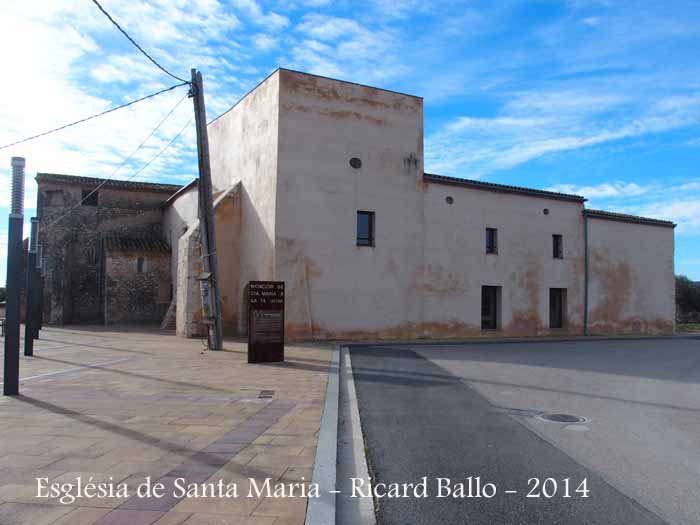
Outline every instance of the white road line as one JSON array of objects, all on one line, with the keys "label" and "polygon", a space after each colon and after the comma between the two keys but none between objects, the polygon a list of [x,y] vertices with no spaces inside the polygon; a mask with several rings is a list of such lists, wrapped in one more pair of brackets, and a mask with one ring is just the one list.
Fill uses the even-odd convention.
[{"label": "white road line", "polygon": [[[26,381],[68,373],[80,370],[87,369],[95,368],[107,365],[114,364],[126,361],[133,359],[133,356],[124,358],[108,361],[100,363],[67,369],[28,377],[20,378],[20,383]],[[1,382],[0,381],[0,385],[5,383]]]}]

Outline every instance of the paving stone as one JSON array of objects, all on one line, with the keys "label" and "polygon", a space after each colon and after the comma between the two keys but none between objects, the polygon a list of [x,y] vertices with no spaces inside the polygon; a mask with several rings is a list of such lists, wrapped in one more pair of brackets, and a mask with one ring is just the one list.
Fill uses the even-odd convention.
[{"label": "paving stone", "polygon": [[150,525],[154,523],[164,515],[164,513],[155,511],[145,510],[114,509],[109,512],[96,521],[94,525],[122,525],[126,524],[131,525]]},{"label": "paving stone", "polygon": [[190,513],[185,513],[170,511],[153,524],[156,525],[180,525],[184,523],[188,519],[193,515]]},{"label": "paving stone", "polygon": [[9,502],[0,504],[0,522],[3,525],[47,525],[60,518],[71,511],[72,507],[61,506],[32,503],[26,503]]},{"label": "paving stone", "polygon": [[227,516],[212,514],[199,513],[197,514],[193,514],[183,525],[272,525],[276,522],[274,518],[256,517]]},{"label": "paving stone", "polygon": [[109,512],[110,512],[110,509],[105,509],[81,507],[72,510],[57,520],[51,523],[51,525],[91,525]]},{"label": "paving stone", "polygon": [[[247,365],[245,344],[226,341],[226,352],[202,352],[200,341],[181,339],[142,327],[45,327],[35,344],[35,358],[21,358],[22,376],[76,370],[21,383],[22,396],[0,399],[0,524],[17,523],[37,525],[51,520],[61,524],[101,523],[178,525],[202,523],[271,524],[277,519],[298,520],[298,506],[265,505],[261,510],[280,513],[274,516],[251,515],[262,502],[256,498],[179,500],[166,494],[163,499],[81,498],[69,506],[57,504],[56,499],[38,500],[35,496],[37,476],[71,483],[77,478],[127,483],[131,492],[149,475],[153,480],[185,478],[189,484],[220,480],[239,483],[239,490],[247,493],[250,478],[295,481],[313,465],[317,433],[325,396],[329,347],[287,345],[286,359],[318,362],[318,368]],[[261,390],[275,390],[273,399],[257,399]],[[99,364],[129,358],[116,364]]]}]

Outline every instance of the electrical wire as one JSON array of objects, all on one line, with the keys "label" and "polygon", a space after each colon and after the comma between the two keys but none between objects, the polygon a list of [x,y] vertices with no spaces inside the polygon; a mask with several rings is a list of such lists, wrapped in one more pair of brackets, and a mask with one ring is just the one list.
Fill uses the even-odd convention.
[{"label": "electrical wire", "polygon": [[185,130],[193,121],[195,117],[191,117],[188,121],[172,139],[152,158],[143,166],[131,176],[126,179],[128,181],[146,169],[153,162],[163,154],[180,136]]},{"label": "electrical wire", "polygon": [[[46,227],[50,227],[57,223],[82,205],[87,200],[107,183],[111,182],[116,174],[145,144],[158,130],[162,125],[175,111],[188,96],[186,93],[177,103],[159,122],[142,142],[136,147],[132,153],[123,160],[111,174],[111,175],[102,182],[88,194],[82,198],[80,202],[71,208],[63,214],[49,223]],[[125,180],[127,181],[132,179],[144,170],[154,161],[177,139],[188,125],[192,122],[192,117],[188,122],[168,144],[162,149],[147,163]]]},{"label": "electrical wire", "polygon": [[182,82],[189,83],[189,82],[175,75],[162,66],[145,51],[110,15],[97,0],[92,0],[93,2],[100,10],[125,37],[147,58],[158,68],[173,78]]},{"label": "electrical wire", "polygon": [[183,83],[172,86],[151,94],[99,113],[41,133],[17,141],[6,145],[0,146],[0,150],[1,150],[45,136],[53,133],[93,119],[132,105],[137,103],[154,97],[161,94],[190,83],[184,81]]}]

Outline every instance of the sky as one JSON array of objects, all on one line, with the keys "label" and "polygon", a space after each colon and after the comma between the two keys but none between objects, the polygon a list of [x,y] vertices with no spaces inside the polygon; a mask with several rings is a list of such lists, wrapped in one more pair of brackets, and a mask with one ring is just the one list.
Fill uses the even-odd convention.
[{"label": "sky", "polygon": [[[225,111],[278,66],[424,96],[425,166],[426,172],[585,195],[588,207],[676,221],[676,272],[700,281],[700,2],[693,0],[427,1],[410,0],[102,0],[102,5],[154,58],[179,77],[189,78],[191,66],[203,71],[208,119]],[[0,38],[5,76],[0,88],[0,146],[172,86],[176,82],[155,67],[118,32],[90,0],[11,0],[0,3]],[[0,151],[0,218],[8,215],[11,156],[27,157],[25,236],[36,207],[36,171],[185,184],[197,175],[192,107],[183,87],[70,129]],[[0,220],[0,282],[5,282],[7,219]],[[171,110],[171,114],[138,152],[129,157]],[[172,145],[145,169],[139,170],[184,129]]]}]

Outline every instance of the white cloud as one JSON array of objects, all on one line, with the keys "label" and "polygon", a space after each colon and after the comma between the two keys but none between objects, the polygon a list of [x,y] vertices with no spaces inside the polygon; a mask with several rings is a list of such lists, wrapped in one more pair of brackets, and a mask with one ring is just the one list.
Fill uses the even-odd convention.
[{"label": "white cloud", "polygon": [[617,182],[612,182],[608,183],[604,183],[593,186],[578,186],[570,184],[559,184],[546,189],[557,192],[581,195],[588,198],[626,198],[643,195],[654,189],[650,186],[641,186],[635,183]]},{"label": "white cloud", "polygon": [[[501,113],[490,118],[464,116],[454,119],[426,138],[426,166],[429,171],[463,175],[474,178],[522,164],[536,158],[559,152],[575,150],[628,138],[636,138],[647,134],[663,132],[700,123],[700,96],[669,96],[656,99],[634,119],[622,117],[622,111],[630,103],[626,97],[616,95],[566,91],[562,92],[548,92],[516,93],[504,104]],[[604,118],[611,113],[620,116],[616,119]]]},{"label": "white cloud", "polygon": [[[88,3],[67,0],[46,4],[37,0],[5,3],[0,9],[0,46],[14,51],[4,55],[4,66],[14,71],[13,81],[4,84],[4,100],[13,102],[0,105],[0,144],[5,144],[98,112],[158,90],[174,81],[163,74],[125,40],[101,13]],[[178,75],[189,78],[189,63],[204,69],[206,96],[210,116],[233,103],[242,87],[216,81],[230,74],[231,66],[219,49],[208,45],[209,37],[226,42],[227,48],[235,50],[237,44],[227,33],[241,23],[217,1],[200,0],[195,2],[164,2],[158,5],[141,2],[115,2],[109,6],[112,14],[159,62]],[[115,167],[143,140],[150,130],[187,91],[183,87],[131,107],[65,130],[0,152],[0,190],[9,184],[8,173],[10,156],[17,155],[27,157],[28,198],[35,197],[33,177],[36,171],[55,172],[103,177],[111,175]],[[170,173],[196,173],[193,136],[189,130],[179,144],[141,174],[139,178],[151,180],[167,179]],[[117,176],[128,177],[159,150],[190,119],[192,108],[186,100],[161,129]]]},{"label": "white cloud", "polygon": [[676,234],[687,236],[696,236],[700,235],[700,198],[696,197],[687,198],[679,197],[671,201],[667,200],[656,202],[651,202],[637,206],[629,206],[620,208],[620,211],[627,213],[632,213],[644,216],[668,220],[677,223]]},{"label": "white cloud", "polygon": [[332,3],[333,0],[303,0],[303,4],[308,7],[319,7],[326,6]]},{"label": "white cloud", "polygon": [[96,80],[100,82],[107,83],[115,82],[124,83],[151,81],[154,76],[153,65],[145,61],[134,55],[111,55],[106,62],[99,64],[90,71],[90,75]]},{"label": "white cloud", "polygon": [[399,44],[396,34],[390,28],[364,25],[353,19],[313,13],[304,16],[299,24],[295,28],[295,32],[303,37],[293,42],[291,54],[292,67],[327,76],[350,79],[357,82],[380,84],[390,78],[399,76],[406,71],[406,66],[397,52]]},{"label": "white cloud", "polygon": [[267,27],[271,31],[279,30],[283,29],[289,25],[289,20],[287,17],[271,11],[265,13],[259,4],[259,3],[254,0],[232,0],[232,4],[242,12],[246,14],[254,23]]},{"label": "white cloud", "polygon": [[592,26],[597,26],[600,22],[600,18],[598,17],[593,16],[582,19],[582,21],[585,25]]},{"label": "white cloud", "polygon": [[342,37],[353,37],[357,35],[368,33],[359,23],[351,19],[329,16],[318,14],[311,14],[304,17],[304,21],[296,29],[315,39],[326,41],[335,41]]},{"label": "white cloud", "polygon": [[666,180],[644,184],[639,184],[635,182],[617,181],[606,182],[595,185],[581,186],[570,184],[560,184],[547,188],[548,190],[581,195],[589,199],[588,207],[672,221],[677,224],[676,234],[680,236],[700,236],[700,180],[692,180],[687,182],[677,181],[670,178]]},{"label": "white cloud", "polygon": [[[375,0],[375,4],[379,12],[382,17],[401,19],[407,18],[414,15],[419,15],[431,9],[433,3],[420,0]],[[466,10],[464,6],[460,4],[460,10]]]},{"label": "white cloud", "polygon": [[262,51],[269,51],[277,46],[277,39],[271,35],[265,34],[258,34],[253,36],[252,40],[256,48]]}]

